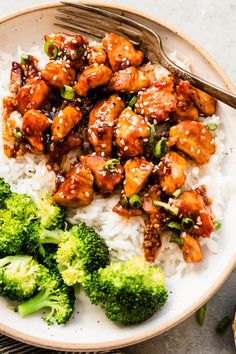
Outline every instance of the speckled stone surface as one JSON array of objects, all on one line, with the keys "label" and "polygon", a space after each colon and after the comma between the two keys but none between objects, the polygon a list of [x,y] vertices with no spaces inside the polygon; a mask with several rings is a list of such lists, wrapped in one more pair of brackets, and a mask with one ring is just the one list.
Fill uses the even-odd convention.
[{"label": "speckled stone surface", "polygon": [[[236,84],[236,0],[230,0],[147,0],[139,1],[135,0],[111,0],[108,2],[128,6],[156,16],[179,29],[193,39],[213,57],[230,78],[235,87]],[[232,317],[236,301],[236,269],[214,297],[210,300],[208,304],[205,324],[201,327],[197,324],[194,315],[173,329],[149,341],[123,349],[124,352],[134,354],[225,354],[231,354],[235,353],[232,331],[230,326],[223,335],[217,335],[215,331],[215,327],[218,321],[223,317],[227,315]],[[0,0],[0,18],[10,13],[30,6],[48,2],[51,0]],[[10,347],[4,353],[13,353]],[[14,353],[24,353],[24,350],[18,352],[14,350]],[[2,349],[0,345],[0,352],[3,353]],[[27,352],[34,352],[29,350],[27,348]],[[41,351],[45,353],[50,351]]]}]

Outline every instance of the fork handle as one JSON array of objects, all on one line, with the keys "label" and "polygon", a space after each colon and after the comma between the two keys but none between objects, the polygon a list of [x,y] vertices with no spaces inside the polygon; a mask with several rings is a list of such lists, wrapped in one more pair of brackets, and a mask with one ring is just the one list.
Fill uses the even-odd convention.
[{"label": "fork handle", "polygon": [[165,67],[165,68],[176,76],[180,78],[180,79],[187,80],[195,87],[207,93],[215,98],[220,101],[236,109],[236,95],[229,92],[221,88],[206,81],[178,66],[165,55],[164,51],[162,51],[162,56],[159,60],[161,65]]}]

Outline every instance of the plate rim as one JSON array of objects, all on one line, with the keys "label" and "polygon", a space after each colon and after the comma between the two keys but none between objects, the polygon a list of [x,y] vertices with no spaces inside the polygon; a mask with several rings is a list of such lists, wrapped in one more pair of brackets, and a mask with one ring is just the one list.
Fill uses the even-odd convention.
[{"label": "plate rim", "polygon": [[[193,314],[196,310],[210,299],[224,283],[236,265],[236,252],[235,252],[225,270],[217,280],[205,294],[190,306],[173,319],[168,321],[161,325],[158,325],[158,328],[154,328],[141,334],[132,336],[126,339],[116,340],[108,342],[96,343],[91,344],[85,343],[74,343],[58,342],[53,340],[43,339],[22,333],[3,324],[0,324],[0,333],[22,342],[39,347],[57,350],[74,351],[80,351],[103,350],[114,349],[132,345],[145,341],[163,333],[177,325]],[[214,59],[198,44],[184,33],[173,26],[155,16],[150,15],[132,8],[107,2],[97,1],[77,1],[88,5],[121,10],[137,15],[145,19],[148,19],[159,24],[177,35],[187,42],[203,56],[212,67],[226,86],[233,94],[236,90],[228,77]],[[63,6],[60,2],[56,1],[30,7],[23,10],[13,12],[6,16],[0,19],[0,25],[10,20],[23,15],[55,7]]]}]

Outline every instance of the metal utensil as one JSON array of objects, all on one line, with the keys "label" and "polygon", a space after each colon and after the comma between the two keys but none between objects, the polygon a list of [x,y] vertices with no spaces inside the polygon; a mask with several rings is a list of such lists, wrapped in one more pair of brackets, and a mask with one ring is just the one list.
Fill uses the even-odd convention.
[{"label": "metal utensil", "polygon": [[66,7],[58,8],[59,12],[67,16],[56,16],[56,19],[62,22],[55,24],[65,29],[79,32],[97,40],[101,40],[104,36],[104,32],[114,32],[119,35],[126,36],[132,43],[137,45],[140,44],[148,60],[153,63],[157,62],[180,79],[187,80],[195,87],[200,89],[219,100],[236,109],[236,95],[233,94],[210,83],[183,69],[170,60],[163,49],[161,38],[156,32],[137,22],[128,18],[106,10],[82,4],[67,2],[61,2]]}]

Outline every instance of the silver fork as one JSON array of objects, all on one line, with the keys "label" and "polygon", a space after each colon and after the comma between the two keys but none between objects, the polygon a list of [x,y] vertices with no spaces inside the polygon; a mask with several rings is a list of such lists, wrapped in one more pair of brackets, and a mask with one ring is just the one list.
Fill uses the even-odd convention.
[{"label": "silver fork", "polygon": [[56,16],[56,20],[62,21],[54,24],[68,30],[84,34],[96,40],[101,40],[106,32],[114,32],[120,35],[125,36],[134,44],[142,47],[148,60],[153,63],[159,63],[170,72],[179,78],[184,80],[188,80],[193,86],[200,89],[219,100],[236,109],[236,95],[216,86],[185,70],[177,65],[169,59],[163,49],[161,38],[157,33],[143,25],[133,20],[114,13],[113,12],[90,6],[79,3],[61,2],[66,7],[58,8],[59,12],[67,16]]}]

